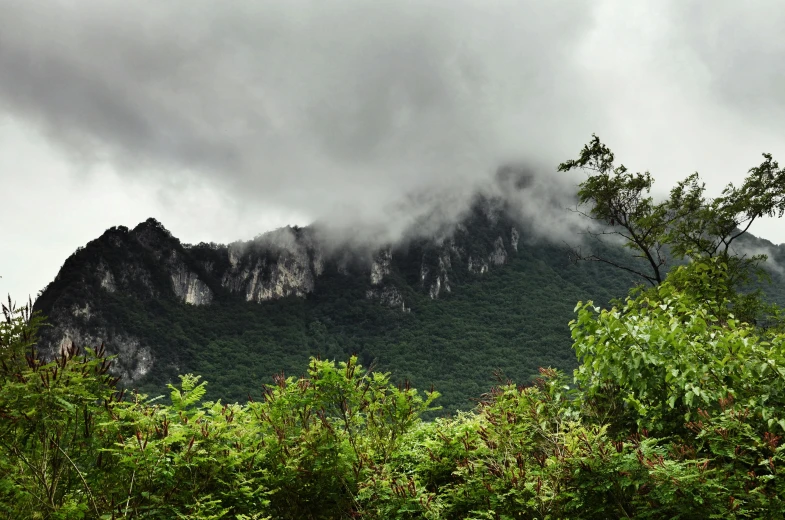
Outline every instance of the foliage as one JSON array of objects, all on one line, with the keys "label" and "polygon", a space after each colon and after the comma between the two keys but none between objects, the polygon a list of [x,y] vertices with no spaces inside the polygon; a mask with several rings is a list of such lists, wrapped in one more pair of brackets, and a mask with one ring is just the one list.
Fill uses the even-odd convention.
[{"label": "foliage", "polygon": [[98,513],[97,494],[106,483],[104,476],[88,481],[85,477],[85,462],[89,460],[96,468],[106,468],[102,449],[106,444],[106,432],[101,426],[107,416],[107,408],[119,397],[113,388],[117,380],[108,373],[109,364],[102,348],[82,354],[74,347],[67,348],[50,363],[39,358],[35,346],[35,334],[41,318],[30,314],[28,306],[17,308],[10,304],[2,307],[5,320],[0,326],[0,474],[0,501],[8,506],[1,509],[6,518],[78,518],[90,513]]},{"label": "foliage", "polygon": [[672,188],[669,199],[657,202],[649,195],[654,181],[650,173],[632,173],[623,165],[616,166],[614,153],[594,134],[589,144],[585,145],[578,159],[566,161],[558,167],[561,172],[578,168],[588,172],[588,178],[579,185],[579,203],[591,206],[585,215],[602,226],[598,231],[589,230],[589,234],[597,238],[607,235],[615,236],[647,263],[648,270],[620,263],[601,255],[591,254],[583,258],[605,262],[637,275],[654,285],[661,283],[666,273],[667,253],[680,259],[721,258],[728,266],[734,284],[745,284],[766,255],[737,255],[731,246],[747,232],[755,220],[764,216],[782,216],[785,211],[785,172],[770,154],[763,154],[765,160],[758,166],[751,168],[741,186],[728,185],[720,196],[712,199],[705,196],[705,186],[696,172]]},{"label": "foliage", "polygon": [[6,518],[368,518],[425,519],[604,518],[780,518],[785,513],[782,440],[785,430],[785,333],[736,320],[728,298],[731,273],[719,258],[676,268],[656,289],[634,291],[626,301],[607,310],[581,303],[571,327],[579,365],[572,382],[560,371],[544,367],[531,385],[517,385],[503,379],[469,412],[423,421],[438,394],[391,383],[389,375],[362,369],[356,357],[340,363],[312,358],[304,377],[275,376],[259,398],[242,405],[205,401],[206,383],[188,374],[170,387],[169,404],[134,393],[124,398],[115,390],[102,350],[68,351],[47,365],[35,355],[35,332],[41,321],[24,309],[8,310],[1,330],[3,371],[0,389],[0,502]]}]

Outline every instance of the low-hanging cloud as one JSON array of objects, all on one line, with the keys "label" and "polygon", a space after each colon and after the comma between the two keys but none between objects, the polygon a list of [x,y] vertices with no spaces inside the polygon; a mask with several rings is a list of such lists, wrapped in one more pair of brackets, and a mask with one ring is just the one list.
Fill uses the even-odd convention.
[{"label": "low-hanging cloud", "polygon": [[[578,1],[543,2],[534,0],[309,0],[216,2],[212,0],[170,0],[166,2],[107,2],[103,0],[0,0],[0,111],[34,124],[76,161],[112,164],[120,174],[164,185],[155,175],[168,175],[171,186],[207,182],[238,206],[286,208],[351,234],[368,234],[384,241],[394,240],[413,226],[434,230],[461,214],[476,191],[509,195],[495,175],[500,164],[524,162],[535,175],[528,192],[514,191],[523,217],[540,218],[548,232],[566,234],[571,222],[561,203],[563,179],[553,182],[556,163],[573,155],[593,131],[622,134],[608,114],[631,98],[624,81],[603,80],[614,65],[586,50],[592,34],[634,34],[636,21],[607,28],[597,3]],[[666,26],[645,44],[662,50],[661,58],[687,49],[690,57],[661,63],[653,50],[634,74],[651,74],[634,85],[653,89],[640,95],[643,104],[663,85],[678,85],[684,71],[696,64],[716,95],[705,103],[726,103],[763,110],[765,103],[752,96],[747,106],[737,91],[743,87],[734,72],[744,68],[781,79],[773,69],[761,69],[757,51],[783,56],[782,38],[769,44],[755,31],[756,17],[739,3],[725,3],[708,13],[699,9],[700,2],[672,1],[631,7],[609,2],[611,10],[657,10]],[[730,56],[716,34],[727,25],[742,27],[744,57]],[[758,77],[755,88],[782,105],[782,92]],[[635,41],[611,41],[607,49],[635,49]]]},{"label": "low-hanging cloud", "polygon": [[[557,109],[568,112],[581,106],[570,85],[575,71],[574,51],[584,29],[591,27],[591,12],[586,2],[471,1],[363,0],[260,2],[173,1],[157,3],[91,0],[51,2],[0,0],[0,110],[36,123],[77,161],[109,161],[124,175],[139,177],[163,172],[188,179],[208,179],[240,204],[290,207],[336,226],[360,222],[390,239],[431,213],[445,219],[456,217],[477,187],[492,179],[500,162],[541,153],[546,142],[564,142],[565,122],[547,116]],[[575,129],[575,136],[585,137],[586,129]]]}]

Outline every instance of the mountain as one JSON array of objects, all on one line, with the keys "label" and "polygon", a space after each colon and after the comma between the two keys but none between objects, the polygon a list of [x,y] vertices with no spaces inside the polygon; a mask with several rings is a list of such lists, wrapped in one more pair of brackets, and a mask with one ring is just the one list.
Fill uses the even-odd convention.
[{"label": "mountain", "polygon": [[[501,376],[525,384],[542,365],[568,370],[575,365],[568,326],[576,301],[591,299],[600,304],[625,295],[636,279],[601,263],[572,264],[565,245],[555,245],[511,216],[502,205],[480,198],[460,224],[436,237],[418,238],[376,249],[333,245],[316,227],[287,227],[230,245],[182,243],[154,219],[149,219],[132,229],[113,227],[68,258],[54,281],[43,290],[33,307],[48,317],[51,325],[43,333],[39,346],[49,355],[69,343],[96,345],[105,341],[109,352],[117,355],[114,369],[124,384],[158,396],[181,373],[196,373],[208,380],[208,397],[230,401],[261,397],[261,387],[274,373],[302,374],[311,355],[341,359],[357,353],[362,364],[393,373],[397,381],[439,390],[445,412],[468,407]],[[750,245],[785,256],[785,251],[753,237]],[[785,296],[785,284],[777,271],[774,295]],[[626,255],[621,248],[606,252],[613,255]]]}]

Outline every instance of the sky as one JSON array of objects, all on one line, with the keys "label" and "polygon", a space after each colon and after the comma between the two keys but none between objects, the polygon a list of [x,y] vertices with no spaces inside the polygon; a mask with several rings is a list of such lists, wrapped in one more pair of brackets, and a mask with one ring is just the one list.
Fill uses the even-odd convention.
[{"label": "sky", "polygon": [[[518,195],[520,207],[547,233],[562,238],[570,229],[563,217],[542,206],[550,189],[570,191],[581,178],[556,172],[557,163],[574,157],[595,132],[629,169],[652,172],[659,195],[689,174],[698,170],[715,196],[727,182],[740,182],[766,151],[785,162],[785,11],[778,0],[543,1],[531,0],[325,0],[110,2],[102,0],[0,0],[0,287],[0,294],[25,301],[53,279],[66,257],[115,224],[132,227],[152,215],[184,242],[230,242],[289,224],[325,223],[337,232],[381,242],[398,240],[413,226],[435,226],[456,219],[477,190],[500,189],[493,180],[499,164],[521,163],[535,176],[532,190]],[[785,226],[774,219],[756,223],[751,232],[777,243],[785,242]]]}]

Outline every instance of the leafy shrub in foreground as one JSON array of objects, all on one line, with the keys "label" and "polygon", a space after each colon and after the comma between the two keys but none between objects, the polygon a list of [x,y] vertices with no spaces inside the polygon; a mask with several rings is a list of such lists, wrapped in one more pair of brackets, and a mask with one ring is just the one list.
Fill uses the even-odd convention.
[{"label": "leafy shrub in foreground", "polygon": [[0,508],[7,518],[367,518],[424,519],[609,518],[780,518],[785,514],[782,435],[785,430],[785,334],[735,321],[733,302],[722,298],[728,271],[719,260],[679,267],[664,283],[605,311],[582,303],[571,327],[580,364],[572,382],[555,369],[542,369],[533,386],[504,382],[483,397],[474,411],[428,422],[420,420],[438,395],[390,384],[388,375],[364,371],[353,357],[343,364],[312,359],[304,378],[277,376],[261,400],[243,405],[204,401],[205,383],[190,375],[182,376],[180,386],[171,386],[170,406],[136,393],[124,398],[115,388],[103,350],[67,351],[48,364],[36,356],[34,334],[41,321],[22,310],[7,309],[0,333]]}]

